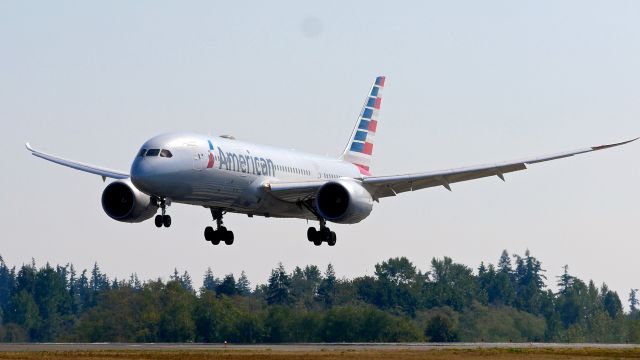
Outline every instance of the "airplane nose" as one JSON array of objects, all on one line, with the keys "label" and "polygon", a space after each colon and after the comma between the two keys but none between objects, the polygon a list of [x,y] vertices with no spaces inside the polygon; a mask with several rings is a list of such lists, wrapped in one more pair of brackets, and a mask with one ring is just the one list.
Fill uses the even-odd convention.
[{"label": "airplane nose", "polygon": [[130,173],[132,182],[136,187],[144,192],[149,193],[154,193],[155,183],[155,178],[156,178],[153,167],[148,160],[142,157],[137,157],[132,164]]}]

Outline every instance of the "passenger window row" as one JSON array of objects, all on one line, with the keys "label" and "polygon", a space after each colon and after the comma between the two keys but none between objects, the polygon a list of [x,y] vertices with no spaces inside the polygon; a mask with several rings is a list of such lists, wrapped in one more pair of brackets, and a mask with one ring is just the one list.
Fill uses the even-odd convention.
[{"label": "passenger window row", "polygon": [[332,179],[339,178],[339,176],[334,174],[324,173],[323,172],[323,177],[328,179]]},{"label": "passenger window row", "polygon": [[173,156],[171,152],[169,150],[165,149],[146,149],[142,148],[138,154],[139,157],[153,157],[158,156],[167,158],[171,158]]},{"label": "passenger window row", "polygon": [[311,174],[310,170],[308,170],[300,168],[287,166],[281,165],[276,165],[276,169],[280,171],[298,174],[305,175],[311,175]]}]

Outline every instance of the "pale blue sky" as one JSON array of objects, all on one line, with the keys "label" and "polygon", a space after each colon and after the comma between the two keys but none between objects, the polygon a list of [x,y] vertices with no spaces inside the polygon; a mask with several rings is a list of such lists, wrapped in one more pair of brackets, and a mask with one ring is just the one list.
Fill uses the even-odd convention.
[{"label": "pale blue sky", "polygon": [[144,279],[170,273],[174,266],[191,272],[197,280],[209,265],[217,275],[246,270],[253,283],[265,281],[271,268],[281,260],[289,270],[296,265],[334,263],[339,276],[371,275],[374,264],[393,256],[406,256],[425,271],[431,258],[445,255],[475,268],[481,261],[495,262],[503,249],[522,254],[528,247],[542,262],[552,283],[565,263],[577,277],[609,283],[625,301],[630,287],[638,288],[640,144],[534,166],[527,171],[508,175],[506,184],[495,178],[455,185],[452,193],[438,187],[381,201],[367,220],[352,226],[332,225],[339,237],[337,247],[316,247],[306,241],[306,221],[227,216],[226,223],[236,233],[236,245],[214,247],[203,240],[202,229],[210,223],[210,214],[201,208],[178,205],[170,207],[174,225],[168,230],[157,230],[151,222],[133,225],[114,222],[103,213],[100,202],[102,179],[51,164],[30,156],[23,145],[27,140],[41,150],[126,171],[141,143],[158,133],[183,130],[215,134],[234,134],[237,138],[337,156],[349,134],[374,75],[388,75],[372,169],[376,175],[428,170],[519,158],[621,140],[640,135],[640,1],[508,1],[322,2],[0,1],[0,121],[2,160],[0,223],[3,229],[0,253],[10,265],[29,261],[33,256],[40,264],[73,262],[77,267],[89,267],[97,260],[108,274],[122,277],[136,271]]}]

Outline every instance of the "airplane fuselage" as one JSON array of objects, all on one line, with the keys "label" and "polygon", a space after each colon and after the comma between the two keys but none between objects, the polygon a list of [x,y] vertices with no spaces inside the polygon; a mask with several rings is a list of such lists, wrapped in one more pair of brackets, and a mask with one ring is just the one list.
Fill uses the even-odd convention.
[{"label": "airplane fuselage", "polygon": [[[303,182],[314,181],[324,181],[342,178],[354,179],[362,176],[357,166],[342,160],[286,149],[243,142],[229,137],[216,137],[182,133],[171,133],[157,136],[145,142],[133,162],[131,169],[131,181],[140,190],[148,195],[168,199],[172,202],[222,209],[233,212],[276,217],[295,217],[307,219],[316,219],[315,215],[302,205],[284,201],[270,195],[263,187],[271,181]],[[163,150],[172,157],[161,156]]]}]

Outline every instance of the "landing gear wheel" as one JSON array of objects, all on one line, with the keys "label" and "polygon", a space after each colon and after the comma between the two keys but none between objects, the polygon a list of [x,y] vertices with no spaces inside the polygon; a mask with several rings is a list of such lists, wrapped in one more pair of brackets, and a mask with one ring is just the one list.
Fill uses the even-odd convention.
[{"label": "landing gear wheel", "polygon": [[336,236],[335,232],[331,231],[330,234],[330,240],[327,241],[327,243],[329,246],[333,246],[335,245],[337,240],[337,236]]},{"label": "landing gear wheel", "polygon": [[322,239],[319,238],[321,237],[317,237],[317,238],[313,240],[313,244],[316,246],[318,246],[322,245]]},{"label": "landing gear wheel", "polygon": [[204,236],[206,241],[212,241],[215,235],[213,228],[211,226],[207,226],[204,231]]},{"label": "landing gear wheel", "polygon": [[171,217],[168,215],[164,215],[162,219],[162,224],[167,228],[171,226]]},{"label": "landing gear wheel", "polygon": [[210,242],[214,245],[218,245],[220,243],[221,239],[221,232],[218,230],[212,230],[211,238]]},{"label": "landing gear wheel", "polygon": [[163,216],[161,215],[156,215],[154,220],[155,222],[155,226],[159,228],[163,226]]},{"label": "landing gear wheel", "polygon": [[307,235],[308,241],[313,242],[318,236],[318,231],[313,227],[309,227],[307,231]]},{"label": "landing gear wheel", "polygon": [[234,241],[234,235],[232,231],[225,231],[224,236],[224,241],[226,245],[232,245]]},{"label": "landing gear wheel", "polygon": [[321,230],[320,235],[322,241],[329,243],[332,237],[331,234],[331,230],[330,232],[329,228],[325,228]]}]

